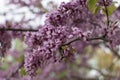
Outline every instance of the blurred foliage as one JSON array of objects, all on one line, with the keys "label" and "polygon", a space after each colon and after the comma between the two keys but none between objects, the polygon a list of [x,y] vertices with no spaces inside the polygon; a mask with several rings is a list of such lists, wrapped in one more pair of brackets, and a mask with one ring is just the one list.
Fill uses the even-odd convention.
[{"label": "blurred foliage", "polygon": [[24,42],[19,39],[13,39],[12,43],[13,45],[12,44],[12,49],[19,51],[22,51],[27,48],[27,46]]}]

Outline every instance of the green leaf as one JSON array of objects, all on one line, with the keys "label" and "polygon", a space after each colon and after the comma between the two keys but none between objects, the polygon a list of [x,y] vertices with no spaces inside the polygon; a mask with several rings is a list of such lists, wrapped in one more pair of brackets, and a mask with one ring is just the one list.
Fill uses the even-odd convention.
[{"label": "green leaf", "polygon": [[[110,16],[114,13],[117,8],[114,4],[112,4],[107,7],[108,12],[108,16]],[[105,15],[106,13],[106,11],[104,6],[102,10]]]},{"label": "green leaf", "polygon": [[22,76],[26,75],[26,72],[24,68],[22,67],[19,71]]},{"label": "green leaf", "polygon": [[113,4],[107,7],[109,16],[113,14],[113,12],[118,8]]},{"label": "green leaf", "polygon": [[96,8],[96,4],[98,0],[87,0],[87,4],[90,11],[94,12]]}]

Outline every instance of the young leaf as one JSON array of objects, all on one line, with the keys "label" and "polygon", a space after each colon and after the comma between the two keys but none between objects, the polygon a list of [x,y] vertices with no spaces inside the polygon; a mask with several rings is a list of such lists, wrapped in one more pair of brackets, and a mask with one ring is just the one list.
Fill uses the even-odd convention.
[{"label": "young leaf", "polygon": [[[109,16],[111,16],[117,8],[114,4],[112,4],[107,7],[108,15]],[[105,8],[102,9],[102,10],[105,15],[106,13]]]},{"label": "young leaf", "polygon": [[22,76],[26,75],[25,69],[23,67],[20,69],[20,73]]},{"label": "young leaf", "polygon": [[96,8],[96,4],[98,0],[87,0],[87,4],[90,11],[94,12]]},{"label": "young leaf", "polygon": [[107,7],[109,16],[113,14],[113,12],[117,9],[115,5],[113,4]]}]

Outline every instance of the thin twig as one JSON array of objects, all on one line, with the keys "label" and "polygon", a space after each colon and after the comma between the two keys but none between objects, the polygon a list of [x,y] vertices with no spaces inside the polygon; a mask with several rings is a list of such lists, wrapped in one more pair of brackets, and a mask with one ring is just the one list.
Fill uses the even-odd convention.
[{"label": "thin twig", "polygon": [[61,46],[69,45],[74,42],[77,41],[82,40],[79,38],[74,38],[72,39]]},{"label": "thin twig", "polygon": [[0,28],[0,31],[17,31],[24,32],[28,31],[33,32],[37,32],[39,30],[35,29],[21,29],[9,28]]},{"label": "thin twig", "polygon": [[[99,37],[87,38],[86,41],[98,40],[102,40],[108,42],[108,40],[104,37],[106,36],[101,36]],[[74,42],[76,41],[83,40],[81,39],[77,37],[78,38],[74,38],[71,40],[62,45],[62,46],[69,45]]]}]

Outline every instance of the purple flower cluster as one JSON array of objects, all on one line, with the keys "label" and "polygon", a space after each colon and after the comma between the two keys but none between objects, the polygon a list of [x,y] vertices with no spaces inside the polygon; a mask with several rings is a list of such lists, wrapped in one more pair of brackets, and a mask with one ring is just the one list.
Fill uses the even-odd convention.
[{"label": "purple flower cluster", "polygon": [[[76,20],[85,16],[86,16],[86,13],[89,13],[85,11],[88,9],[85,7],[86,0],[75,0],[67,3],[65,3],[63,2],[60,6],[57,11],[50,13],[49,12],[47,23],[49,22],[51,24],[55,26],[62,25],[70,25],[75,22],[73,21]],[[84,16],[81,15],[83,15],[84,13]]]},{"label": "purple flower cluster", "polygon": [[24,66],[26,70],[26,72],[30,75],[35,75],[36,74],[36,70],[43,65],[43,61],[44,61],[43,55],[39,53],[34,53],[36,52],[32,53],[27,53],[25,56],[25,62]]},{"label": "purple flower cluster", "polygon": [[[66,32],[67,34],[65,27],[55,27],[50,25],[46,25],[42,27],[41,27],[38,32],[32,33],[28,33],[25,37],[25,41],[28,46],[30,51],[31,51],[30,53],[26,55],[25,61],[25,65],[26,71],[30,74],[34,73],[38,67],[42,67],[39,65],[43,65],[40,63],[46,60],[48,60],[53,57],[57,57],[56,56],[58,53],[57,52],[60,46],[65,42],[66,38]],[[31,67],[35,66],[34,67],[34,68]],[[45,60],[40,60],[43,59]],[[34,71],[31,70],[33,69]]]}]

